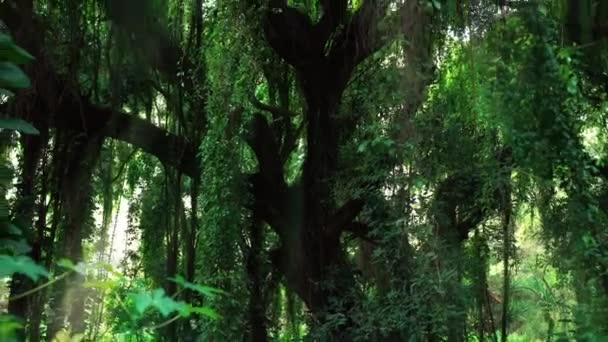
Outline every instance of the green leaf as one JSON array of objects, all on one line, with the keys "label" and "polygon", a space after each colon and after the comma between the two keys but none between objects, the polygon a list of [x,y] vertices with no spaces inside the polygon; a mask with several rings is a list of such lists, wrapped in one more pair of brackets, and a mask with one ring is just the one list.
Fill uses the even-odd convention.
[{"label": "green leaf", "polygon": [[10,61],[17,64],[22,64],[33,61],[35,58],[30,54],[26,51],[17,45],[13,45],[11,49],[4,51],[0,50],[0,56],[7,58]]},{"label": "green leaf", "polygon": [[16,236],[23,236],[23,234],[21,230],[16,226],[13,224],[8,224],[6,228],[8,233],[11,235]]},{"label": "green leaf", "polygon": [[221,314],[220,316],[216,311],[209,307],[204,306],[206,307],[191,307],[190,310],[191,312],[200,314],[212,319],[217,319],[221,318]]},{"label": "green leaf", "polygon": [[182,276],[178,275],[174,278],[167,278],[170,280],[182,286],[183,287],[200,293],[211,298],[215,297],[217,295],[226,294],[222,290],[211,287],[195,284],[186,281]]},{"label": "green leaf", "polygon": [[30,81],[26,74],[14,64],[9,62],[0,62],[0,87],[5,88],[26,88],[30,86]]},{"label": "green leaf", "polygon": [[25,121],[21,119],[13,118],[0,118],[0,129],[10,129],[18,131],[26,134],[39,135],[40,133],[35,127]]},{"label": "green leaf", "polygon": [[155,298],[155,299],[153,303],[154,305],[163,316],[168,316],[171,312],[176,311],[178,306],[176,302],[172,299],[170,297],[164,296],[164,292],[162,297]]},{"label": "green leaf", "polygon": [[9,98],[15,95],[14,93],[6,89],[1,89],[0,87],[0,96],[5,96]]},{"label": "green leaf", "polygon": [[362,153],[366,151],[368,146],[368,141],[365,141],[358,145],[357,150],[358,153]]},{"label": "green leaf", "polygon": [[19,322],[15,316],[11,315],[4,314],[0,314],[0,340],[4,341],[6,338],[6,341],[10,341],[10,337],[14,336],[14,332],[24,326]]},{"label": "green leaf", "polygon": [[25,239],[21,239],[17,240],[13,239],[8,239],[0,238],[0,250],[3,252],[7,252],[14,255],[19,254],[23,254],[28,253],[32,248],[27,244]]},{"label": "green leaf", "polygon": [[145,292],[140,292],[136,293],[129,294],[132,299],[134,303],[136,311],[140,314],[143,314],[147,308],[151,305],[152,301],[152,298],[149,293]]},{"label": "green leaf", "polygon": [[577,93],[578,87],[578,80],[576,76],[573,76],[569,78],[567,85],[567,92],[573,95]]},{"label": "green leaf", "polygon": [[161,288],[157,288],[151,292],[145,291],[135,292],[130,294],[135,306],[136,311],[141,315],[150,307],[153,307],[159,311],[165,317],[176,310],[187,314],[187,305],[182,302],[177,302],[170,297],[166,296],[165,291]]},{"label": "green leaf", "polygon": [[0,197],[0,220],[2,220],[4,222],[8,220],[9,216],[9,206],[8,202],[5,197]]},{"label": "green leaf", "polygon": [[61,259],[56,262],[58,266],[69,269],[70,270],[78,273],[82,275],[86,275],[87,271],[87,264],[83,263],[84,262],[79,262],[75,264],[70,260],[66,258]]},{"label": "green leaf", "polygon": [[66,258],[62,258],[57,261],[56,264],[61,267],[73,270],[75,267],[74,263],[70,260]]},{"label": "green leaf", "polygon": [[17,64],[21,64],[29,62],[35,59],[32,55],[14,43],[11,37],[5,34],[0,34],[0,58]]},{"label": "green leaf", "polygon": [[0,48],[4,48],[8,46],[13,42],[12,38],[8,35],[6,34],[0,33]]},{"label": "green leaf", "polygon": [[47,278],[48,278],[49,274],[47,270],[43,267],[37,264],[30,258],[26,256],[21,255],[17,256],[0,255],[0,278],[10,276],[15,273],[20,273],[24,274],[34,281],[37,281],[41,276]]}]

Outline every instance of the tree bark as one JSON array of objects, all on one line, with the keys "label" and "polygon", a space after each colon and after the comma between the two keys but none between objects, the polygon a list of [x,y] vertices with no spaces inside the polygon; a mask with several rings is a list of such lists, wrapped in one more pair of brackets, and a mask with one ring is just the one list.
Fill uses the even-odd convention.
[{"label": "tree bark", "polygon": [[[269,224],[279,234],[281,246],[273,258],[274,265],[285,277],[287,286],[302,299],[317,321],[323,324],[330,313],[340,313],[346,317],[346,323],[331,332],[332,337],[339,340],[348,339],[349,329],[352,325],[348,313],[355,303],[346,299],[341,307],[332,307],[331,297],[351,298],[354,290],[354,275],[345,255],[340,240],[341,233],[350,228],[363,205],[353,205],[349,202],[339,209],[332,196],[332,182],[338,170],[338,149],[340,144],[336,116],[341,98],[353,71],[358,64],[383,45],[385,39],[379,31],[377,23],[386,13],[386,8],[374,1],[366,1],[353,13],[349,15],[346,0],[321,2],[323,14],[316,24],[304,14],[290,7],[282,0],[271,1],[271,7],[263,24],[267,42],[282,59],[293,66],[306,103],[305,119],[307,131],[307,149],[301,179],[289,188],[285,184],[277,140],[278,134],[271,129],[265,119],[259,117],[254,120],[254,136],[250,141],[259,163],[260,171],[251,178],[254,201],[254,213]],[[419,10],[415,4],[404,8],[405,14]],[[420,29],[423,21],[413,23],[410,28]]]},{"label": "tree bark", "polygon": [[[29,255],[36,261],[40,261],[40,254],[41,242],[33,227],[36,191],[35,190],[35,178],[41,154],[43,141],[40,136],[30,135],[23,135],[21,140],[23,148],[23,161],[21,177],[21,184],[19,188],[19,198],[15,212],[15,224],[22,232],[31,248]],[[24,275],[18,273],[13,276],[11,282],[8,309],[8,313],[27,321],[30,306],[32,299],[28,297],[24,297],[19,299],[10,299],[32,288],[34,283]],[[20,337],[24,338],[25,330],[20,328],[17,332]]]},{"label": "tree bark", "polygon": [[[75,140],[73,147],[69,152],[69,160],[61,189],[61,195],[65,227],[62,232],[62,255],[75,263],[82,260],[82,241],[86,236],[85,225],[91,211],[91,182],[92,172],[100,152],[103,138],[100,134],[86,136],[70,135]],[[56,284],[54,291],[55,296],[52,307],[54,316],[48,328],[47,339],[52,339],[57,332],[64,326],[67,317],[72,333],[80,333],[84,331],[86,293],[82,287],[83,276],[78,273],[74,273]]]},{"label": "tree bark", "polygon": [[246,267],[249,281],[248,285],[249,295],[248,311],[249,341],[254,342],[263,342],[268,341],[267,323],[266,314],[266,304],[264,295],[263,276],[261,268],[261,257],[264,239],[263,234],[263,226],[258,220],[254,220],[250,226],[249,233],[250,246],[247,252],[246,261]]},{"label": "tree bark", "polygon": [[[37,242],[33,249],[35,249],[34,258],[39,264],[43,264],[43,254],[45,251],[45,246],[46,239],[45,232],[47,228],[47,217],[48,209],[46,199],[48,193],[50,180],[48,178],[47,168],[48,166],[48,152],[45,147],[43,154],[40,170],[41,168],[41,173],[40,177],[41,187],[38,194],[37,213],[37,220],[35,224],[37,237],[36,240]],[[34,342],[39,342],[41,337],[40,334],[40,329],[42,321],[43,310],[46,298],[46,291],[40,291],[32,296],[30,306],[29,325],[28,329],[29,341]],[[44,132],[43,139],[46,145],[48,141],[47,132]]]},{"label": "tree bark", "polygon": [[[66,129],[87,134],[91,132],[100,132],[104,136],[127,142],[157,157],[162,164],[176,168],[191,177],[199,175],[199,164],[195,148],[190,141],[153,125],[144,119],[94,104],[88,97],[81,94],[80,89],[75,89],[60,75],[51,69],[52,63],[46,59],[43,36],[39,33],[44,31],[44,27],[31,12],[24,12],[12,6],[10,1],[0,2],[0,19],[7,24],[11,31],[16,32],[15,40],[37,58],[33,66],[27,70],[33,84],[33,91],[36,95],[35,106],[28,111],[10,114],[35,123],[43,123],[51,128]],[[155,65],[170,75],[178,65],[174,61],[168,64]],[[170,49],[164,49],[163,52],[172,55],[176,53]],[[175,59],[162,57],[163,61]],[[21,7],[26,2],[17,2]]]}]

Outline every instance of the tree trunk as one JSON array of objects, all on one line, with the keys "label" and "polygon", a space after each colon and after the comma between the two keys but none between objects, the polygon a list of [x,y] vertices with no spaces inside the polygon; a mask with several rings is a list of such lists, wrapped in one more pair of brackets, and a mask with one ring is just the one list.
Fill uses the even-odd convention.
[{"label": "tree trunk", "polygon": [[[260,164],[260,172],[254,180],[254,192],[258,217],[267,221],[280,237],[281,246],[272,259],[275,266],[285,277],[288,288],[299,296],[305,303],[317,322],[323,324],[330,313],[341,313],[346,317],[353,304],[346,300],[342,308],[331,307],[331,297],[352,298],[354,277],[340,244],[341,229],[352,222],[358,210],[340,222],[333,222],[336,209],[331,190],[332,180],[337,170],[338,141],[335,116],[340,99],[355,65],[371,52],[368,44],[357,45],[361,36],[347,34],[338,36],[330,52],[323,51],[328,38],[346,19],[347,1],[337,1],[332,5],[323,2],[324,15],[316,25],[307,16],[289,7],[282,1],[275,1],[276,7],[280,7],[281,11],[270,11],[264,27],[268,44],[288,63],[295,67],[298,80],[306,101],[307,148],[302,177],[293,187],[287,189],[283,176],[283,167],[276,138],[276,134],[262,118],[256,122],[258,131],[252,145]],[[331,335],[338,340],[347,339],[349,322],[335,328]],[[362,18],[367,12],[363,9],[350,21],[354,33],[363,22],[370,24]],[[267,192],[268,187],[280,189],[271,194]]]},{"label": "tree trunk", "polygon": [[[279,235],[282,247],[271,257],[275,266],[285,277],[288,288],[302,299],[318,323],[322,324],[334,314],[339,314],[346,319],[329,333],[334,340],[349,340],[349,331],[353,324],[349,319],[349,311],[355,306],[354,275],[340,241],[341,233],[352,226],[363,205],[359,200],[351,200],[338,209],[332,194],[332,182],[338,171],[338,149],[342,142],[336,121],[336,116],[341,97],[356,66],[383,45],[384,41],[378,23],[387,13],[387,6],[374,1],[364,1],[353,13],[349,13],[348,0],[321,1],[322,16],[314,22],[305,14],[289,6],[285,0],[272,0],[264,22],[265,38],[269,45],[284,61],[293,66],[306,103],[307,147],[302,177],[295,185],[287,188],[283,175],[283,168],[276,137],[282,134],[273,131],[263,117],[254,119],[255,132],[250,144],[259,162],[259,172],[252,177],[255,215],[266,221]],[[398,11],[407,21],[407,27],[402,28],[405,34],[418,36],[427,21],[416,1],[409,1]],[[340,308],[332,304],[332,298],[339,298]],[[355,130],[356,124],[344,129]],[[427,43],[417,45],[427,47]]]},{"label": "tree trunk", "polygon": [[268,340],[266,316],[266,305],[264,296],[261,266],[261,256],[264,240],[262,223],[257,220],[251,223],[249,234],[250,244],[247,252],[246,267],[249,281],[248,285],[249,295],[248,315],[249,333],[249,341],[254,342],[264,342]]},{"label": "tree trunk", "polygon": [[[34,261],[40,261],[40,257],[41,241],[39,241],[39,236],[33,228],[33,224],[35,204],[35,177],[39,162],[44,141],[40,136],[28,135],[22,135],[23,157],[23,161],[21,179],[21,184],[19,190],[19,200],[16,207],[15,214],[15,224],[22,232],[31,248],[29,255]],[[13,277],[11,282],[8,309],[9,313],[26,321],[29,315],[30,307],[32,299],[28,297],[17,299],[10,299],[32,288],[34,283],[24,275],[17,273]],[[25,330],[20,328],[17,333],[21,338],[24,338]]]},{"label": "tree trunk", "polygon": [[[187,236],[184,237],[185,251],[184,259],[185,267],[185,279],[190,282],[195,282],[196,260],[196,251],[198,228],[198,199],[200,188],[200,181],[199,177],[193,177],[191,180],[190,196],[191,204],[190,223],[189,227],[185,227]],[[195,339],[196,334],[192,329],[189,320],[184,320],[182,327],[185,342],[194,339]],[[197,293],[191,290],[185,289],[184,300],[189,303],[194,303]],[[186,221],[184,219],[184,225],[186,225]]]},{"label": "tree trunk", "polygon": [[[85,225],[91,209],[90,203],[91,199],[91,182],[92,172],[98,157],[103,140],[99,135],[79,136],[70,135],[72,139],[76,139],[72,148],[69,152],[70,156],[63,182],[61,189],[65,227],[62,233],[62,246],[63,256],[76,263],[82,260],[82,241],[86,236]],[[82,286],[83,276],[77,273],[73,273],[65,279],[57,283],[54,291],[55,295],[52,306],[53,310],[53,319],[49,325],[47,339],[51,340],[59,330],[63,328],[67,317],[72,333],[80,333],[84,332],[86,292]]]},{"label": "tree trunk", "polygon": [[[327,86],[324,77],[328,75],[327,65],[322,65],[315,73],[301,74],[300,81],[303,86],[307,104],[307,150],[301,185],[293,188],[288,217],[296,218],[296,222],[290,222],[291,232],[284,234],[281,241],[283,245],[282,269],[286,276],[288,286],[303,300],[317,321],[323,324],[330,313],[341,313],[348,318],[348,312],[354,304],[348,301],[343,301],[343,307],[332,307],[330,302],[333,297],[352,298],[354,279],[351,267],[347,261],[340,243],[340,235],[342,227],[332,227],[332,221],[336,208],[331,191],[333,177],[336,175],[338,146],[334,116],[344,85]],[[341,340],[348,337],[349,323],[337,327],[332,334],[334,338]]]},{"label": "tree trunk", "polygon": [[[39,194],[39,199],[37,205],[37,218],[36,225],[37,239],[38,243],[36,247],[38,252],[34,255],[35,259],[38,263],[42,263],[43,259],[42,258],[43,248],[46,241],[45,236],[48,208],[47,210],[46,197],[48,193],[49,181],[47,172],[48,160],[48,154],[45,150],[45,154],[42,161],[41,170],[42,171],[41,180],[42,185]],[[29,339],[30,342],[39,342],[41,337],[40,334],[40,329],[42,322],[42,317],[46,296],[46,291],[42,290],[32,295],[30,307],[30,320],[28,329]]]},{"label": "tree trunk", "polygon": [[[166,265],[166,277],[175,277],[177,273],[179,261],[179,233],[182,223],[180,219],[183,208],[181,197],[181,173],[179,172],[166,176],[169,178],[174,178],[172,182],[167,181],[167,185],[173,183],[173,190],[166,189],[168,195],[173,197],[173,219],[171,224],[167,225],[167,246],[166,250],[167,254]],[[166,341],[177,341],[177,330],[178,324],[174,322],[163,328],[163,334]],[[175,282],[167,279],[165,286],[166,293],[169,297],[174,296],[177,292],[177,286]]]}]

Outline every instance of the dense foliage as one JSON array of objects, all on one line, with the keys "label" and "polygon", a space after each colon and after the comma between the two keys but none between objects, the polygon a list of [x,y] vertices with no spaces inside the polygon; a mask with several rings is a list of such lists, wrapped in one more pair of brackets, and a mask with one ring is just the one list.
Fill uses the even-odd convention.
[{"label": "dense foliage", "polygon": [[540,341],[608,341],[608,2],[600,0],[245,0],[0,0],[0,341]]}]

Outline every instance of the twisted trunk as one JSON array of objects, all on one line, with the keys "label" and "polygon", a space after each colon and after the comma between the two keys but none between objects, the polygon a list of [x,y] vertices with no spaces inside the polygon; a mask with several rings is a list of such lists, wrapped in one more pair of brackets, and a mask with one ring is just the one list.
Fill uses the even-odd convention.
[{"label": "twisted trunk", "polygon": [[[280,237],[281,247],[273,253],[272,262],[284,277],[288,288],[299,296],[305,303],[317,322],[323,324],[331,313],[339,313],[348,318],[350,309],[354,308],[354,275],[339,238],[344,230],[358,231],[359,227],[354,220],[364,205],[358,200],[351,200],[339,207],[332,197],[332,182],[338,171],[338,150],[341,143],[338,129],[354,129],[356,125],[338,128],[336,116],[341,97],[354,70],[358,64],[385,44],[387,40],[377,23],[388,14],[386,6],[373,1],[364,1],[354,13],[349,13],[347,0],[321,1],[322,17],[315,23],[305,14],[288,6],[286,0],[273,0],[264,23],[265,36],[270,47],[286,62],[293,66],[306,103],[305,121],[307,125],[306,137],[307,147],[301,180],[289,188],[283,177],[283,162],[279,152],[282,147],[277,142],[281,132],[275,132],[261,115],[254,119],[254,136],[249,140],[259,162],[259,172],[251,177],[255,215],[268,223]],[[426,20],[413,19],[424,15],[415,1],[408,1],[396,16],[411,20],[403,28],[404,33],[419,37]],[[348,340],[352,322],[347,319],[343,325],[337,327],[330,333],[336,340]],[[340,297],[341,307],[332,306],[332,298]],[[410,53],[419,53],[414,48]]]}]

